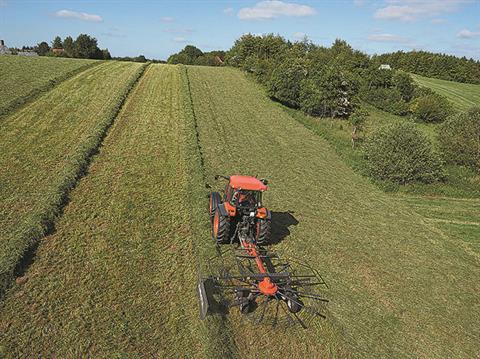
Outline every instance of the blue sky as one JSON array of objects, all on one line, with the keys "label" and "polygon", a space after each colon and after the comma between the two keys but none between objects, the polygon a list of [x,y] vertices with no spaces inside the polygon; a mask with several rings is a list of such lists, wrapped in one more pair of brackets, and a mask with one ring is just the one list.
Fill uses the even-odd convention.
[{"label": "blue sky", "polygon": [[448,53],[480,59],[480,0],[367,0],[323,1],[291,0],[279,1],[67,1],[38,1],[0,0],[0,39],[5,39],[7,46],[32,45],[44,40],[51,41],[56,34],[63,38],[68,35],[75,37],[82,32],[97,37],[100,47],[109,49],[113,56],[132,56],[143,54],[150,58],[164,59],[191,43],[205,51],[216,49],[228,50],[237,38],[246,33],[277,33],[291,40],[300,39],[305,35],[317,44],[329,45],[337,38],[342,38],[354,47],[370,54],[415,49]]}]

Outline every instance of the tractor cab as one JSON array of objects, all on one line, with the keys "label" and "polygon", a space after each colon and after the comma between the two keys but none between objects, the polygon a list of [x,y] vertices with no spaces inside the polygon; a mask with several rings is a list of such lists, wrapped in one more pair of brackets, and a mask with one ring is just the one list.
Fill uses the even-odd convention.
[{"label": "tractor cab", "polygon": [[224,197],[224,202],[228,203],[235,208],[251,210],[262,207],[262,193],[268,189],[266,180],[260,180],[254,177],[234,175],[229,177],[229,181],[226,185]]}]

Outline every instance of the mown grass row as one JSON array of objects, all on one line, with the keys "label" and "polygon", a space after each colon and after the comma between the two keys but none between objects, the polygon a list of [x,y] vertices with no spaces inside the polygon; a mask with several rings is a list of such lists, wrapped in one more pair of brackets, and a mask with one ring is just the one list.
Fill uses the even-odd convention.
[{"label": "mown grass row", "polygon": [[46,92],[63,81],[81,72],[90,67],[100,64],[101,61],[78,59],[62,59],[42,57],[40,58],[33,58],[17,56],[0,56],[0,119],[10,113],[24,104],[31,101],[40,95]]},{"label": "mown grass row", "polygon": [[6,118],[0,124],[0,166],[2,170],[0,174],[0,184],[2,188],[0,195],[0,225],[2,229],[0,239],[0,298],[15,275],[15,271],[21,273],[25,258],[39,239],[52,231],[55,219],[61,212],[71,190],[87,168],[91,158],[101,144],[103,137],[115,118],[129,92],[141,75],[144,69],[143,65],[111,62],[100,65],[86,71],[63,83],[27,107]]},{"label": "mown grass row", "polygon": [[480,85],[461,83],[450,81],[425,77],[418,75],[412,74],[413,79],[420,85],[428,88],[446,97],[453,104],[454,108],[461,111],[465,111],[474,106],[478,106],[480,103]]},{"label": "mown grass row", "polygon": [[325,141],[289,116],[266,97],[261,89],[246,79],[243,74],[233,69],[189,68],[190,81],[207,177],[217,173],[242,173],[269,178],[271,182],[264,201],[273,211],[293,213],[299,225],[289,227],[290,236],[283,239],[277,247],[316,266],[331,286],[327,297],[331,299],[329,318],[306,331],[253,328],[250,323],[244,323],[234,314],[230,317],[239,356],[255,356],[258,349],[252,342],[252,337],[261,341],[264,354],[274,357],[298,356],[412,357],[433,358],[474,356],[479,350],[478,312],[471,309],[478,306],[479,258],[412,211],[410,206],[380,191],[367,180],[351,170]]},{"label": "mown grass row", "polygon": [[195,133],[195,126],[185,81],[185,73],[175,66],[151,65],[130,95],[104,141],[99,153],[94,159],[88,173],[71,193],[71,199],[53,234],[41,242],[35,260],[21,283],[13,287],[0,312],[0,343],[5,357],[90,357],[101,358],[124,357],[231,357],[231,347],[215,335],[225,335],[218,320],[214,318],[200,323],[195,286],[197,281],[198,257],[209,243],[205,193]]}]

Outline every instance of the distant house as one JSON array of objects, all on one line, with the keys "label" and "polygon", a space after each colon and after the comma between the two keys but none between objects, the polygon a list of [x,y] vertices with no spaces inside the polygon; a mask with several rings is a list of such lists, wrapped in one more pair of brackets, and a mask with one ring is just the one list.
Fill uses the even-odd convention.
[{"label": "distant house", "polygon": [[19,56],[30,56],[32,57],[39,56],[37,52],[33,51],[20,51],[16,54]]},{"label": "distant house", "polygon": [[62,48],[53,48],[52,51],[54,54],[60,54],[64,53],[65,50]]},{"label": "distant house", "polygon": [[4,40],[0,40],[0,55],[6,55],[11,54],[11,52],[8,47],[5,46]]},{"label": "distant house", "polygon": [[388,64],[381,64],[379,67],[380,70],[391,70],[391,66]]},{"label": "distant house", "polygon": [[219,56],[215,56],[214,59],[215,63],[218,65],[222,65],[224,62]]}]

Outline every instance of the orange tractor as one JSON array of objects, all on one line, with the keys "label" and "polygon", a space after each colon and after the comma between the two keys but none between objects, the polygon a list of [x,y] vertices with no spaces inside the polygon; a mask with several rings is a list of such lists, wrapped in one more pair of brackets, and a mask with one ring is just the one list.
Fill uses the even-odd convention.
[{"label": "orange tractor", "polygon": [[267,184],[267,180],[246,176],[234,175],[232,176],[216,176],[214,179],[223,178],[228,181],[226,185],[223,200],[218,192],[213,192],[210,194],[209,207],[210,216],[212,223],[212,235],[214,240],[219,244],[225,244],[233,242],[238,235],[237,226],[246,214],[249,218],[250,231],[252,231],[250,238],[254,239],[257,245],[266,245],[270,239],[271,227],[271,214],[269,210],[262,205],[262,193],[268,189]]},{"label": "orange tractor", "polygon": [[[224,178],[227,182],[223,197],[217,192],[211,192],[209,202],[209,210],[212,228],[212,236],[217,245],[217,254],[206,262],[215,274],[200,278],[197,288],[200,301],[200,316],[203,320],[207,314],[219,313],[224,314],[232,307],[238,306],[241,313],[253,319],[257,323],[268,320],[275,325],[283,318],[292,323],[299,323],[306,328],[306,320],[317,317],[326,317],[321,313],[324,303],[329,302],[314,291],[317,286],[327,286],[316,270],[299,261],[288,261],[264,247],[270,241],[272,215],[262,202],[262,193],[268,189],[266,180],[247,176],[234,175],[232,176],[215,176],[215,179]],[[220,246],[224,244],[233,244],[233,246]],[[224,255],[230,251],[233,255]]]}]

